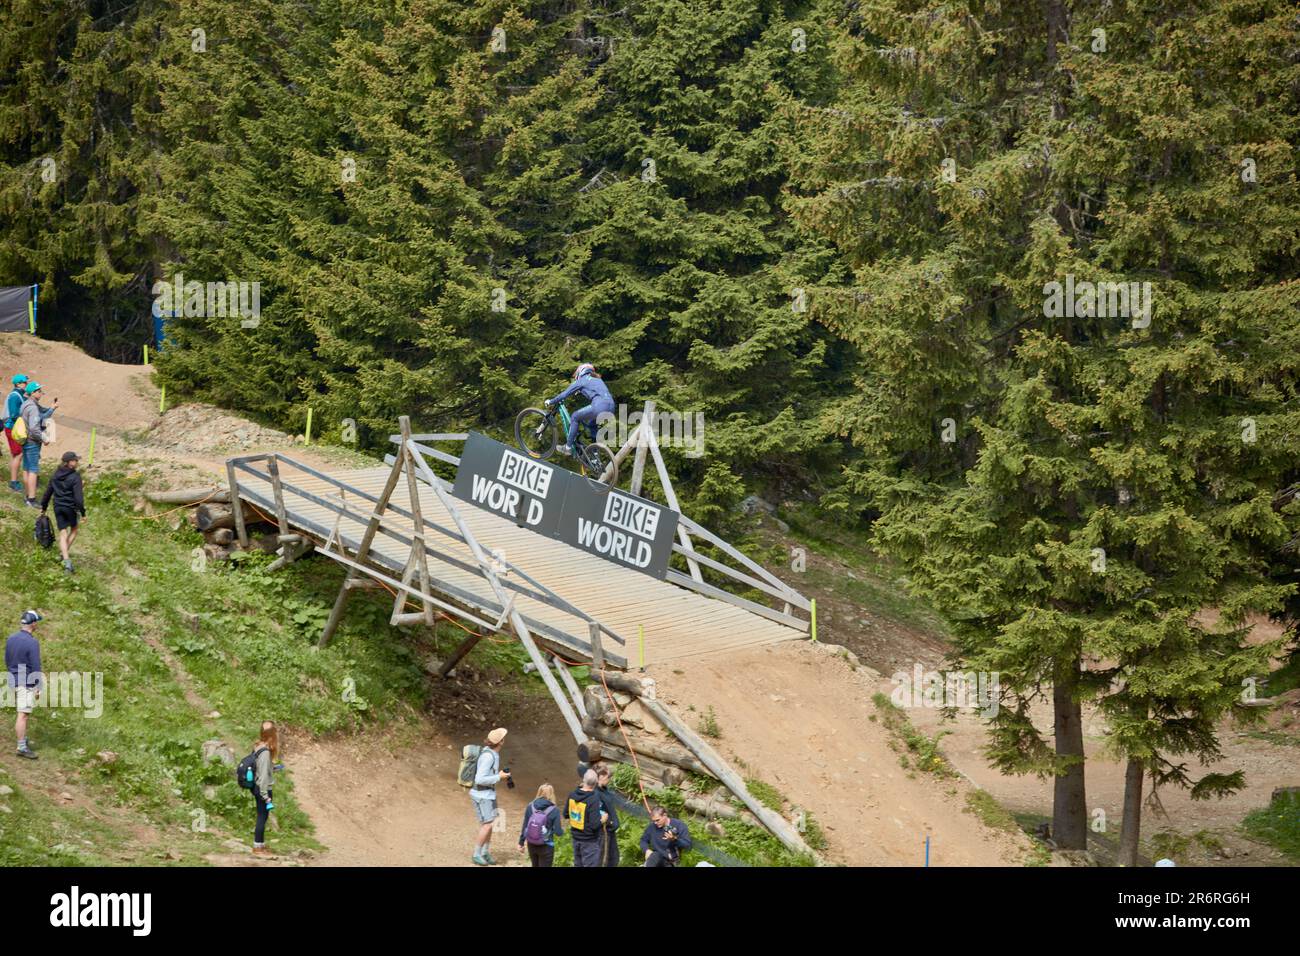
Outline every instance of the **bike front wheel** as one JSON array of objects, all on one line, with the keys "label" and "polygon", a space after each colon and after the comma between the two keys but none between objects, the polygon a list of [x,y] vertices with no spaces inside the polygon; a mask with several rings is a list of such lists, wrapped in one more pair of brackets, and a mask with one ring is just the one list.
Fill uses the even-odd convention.
[{"label": "bike front wheel", "polygon": [[551,413],[537,408],[526,408],[518,414],[515,423],[515,437],[519,448],[533,458],[546,460],[552,457],[557,447],[557,432],[554,417]]},{"label": "bike front wheel", "polygon": [[579,460],[583,474],[590,480],[594,482],[601,482],[604,475],[603,484],[609,487],[613,487],[617,484],[618,476],[618,467],[613,454],[604,444],[593,443],[583,446]]}]

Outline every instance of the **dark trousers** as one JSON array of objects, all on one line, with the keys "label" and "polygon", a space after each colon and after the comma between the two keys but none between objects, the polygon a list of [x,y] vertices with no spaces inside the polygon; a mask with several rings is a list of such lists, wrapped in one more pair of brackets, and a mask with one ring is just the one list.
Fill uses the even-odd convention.
[{"label": "dark trousers", "polygon": [[527,844],[528,856],[533,867],[552,867],[555,850],[554,846],[545,844],[541,845]]},{"label": "dark trousers", "polygon": [[[265,830],[270,812],[267,808],[267,802],[262,799],[259,793],[255,787],[253,791],[256,806],[255,843],[261,844],[265,842]],[[267,795],[272,797],[273,803],[273,796],[269,790]]]},{"label": "dark trousers", "polygon": [[600,838],[593,840],[573,840],[574,867],[600,867],[603,853]]},{"label": "dark trousers", "polygon": [[672,858],[657,851],[652,851],[649,857],[644,864],[645,867],[675,867],[677,864],[677,858]]}]

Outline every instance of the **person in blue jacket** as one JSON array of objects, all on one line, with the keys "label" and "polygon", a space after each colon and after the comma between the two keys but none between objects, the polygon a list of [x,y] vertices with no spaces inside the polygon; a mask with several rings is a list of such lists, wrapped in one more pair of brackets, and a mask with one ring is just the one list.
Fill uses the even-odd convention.
[{"label": "person in blue jacket", "polygon": [[545,401],[547,408],[561,403],[575,393],[582,395],[589,403],[572,415],[565,445],[558,447],[561,452],[571,455],[580,427],[585,426],[593,442],[596,436],[596,423],[599,415],[615,413],[615,404],[608,387],[599,376],[591,363],[583,363],[578,365],[573,375],[573,383],[558,395]]}]

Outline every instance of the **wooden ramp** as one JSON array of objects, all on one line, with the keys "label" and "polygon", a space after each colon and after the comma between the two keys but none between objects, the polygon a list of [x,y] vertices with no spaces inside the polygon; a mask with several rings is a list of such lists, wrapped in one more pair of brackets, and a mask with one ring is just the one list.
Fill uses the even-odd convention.
[{"label": "wooden ramp", "polygon": [[[688,656],[804,637],[806,633],[733,605],[623,567],[526,529],[463,502],[460,514],[483,549],[528,575],[517,580],[525,588],[535,581],[625,640],[623,647],[604,647],[607,660],[623,667],[641,665],[641,633],[644,637],[644,664],[649,665]],[[391,469],[384,467],[330,473],[330,480],[300,471],[291,460],[279,458],[287,525],[308,534],[320,547],[327,539],[340,539],[346,552],[355,553]],[[469,547],[455,535],[426,532],[431,585],[494,619],[501,613],[489,584],[477,570]],[[585,663],[590,658],[587,620],[539,598],[520,593],[515,606],[538,633],[564,645]],[[271,479],[244,473],[238,477],[239,496],[275,521],[275,497]],[[384,533],[372,545],[369,559],[401,578],[411,547]],[[420,510],[427,528],[455,528],[455,523],[432,488],[422,480],[418,485]],[[384,520],[384,527],[410,538],[414,530],[412,519],[397,514]],[[389,506],[412,514],[408,489],[399,482]],[[343,514],[312,498],[347,507]],[[508,583],[514,574],[502,575]]]}]

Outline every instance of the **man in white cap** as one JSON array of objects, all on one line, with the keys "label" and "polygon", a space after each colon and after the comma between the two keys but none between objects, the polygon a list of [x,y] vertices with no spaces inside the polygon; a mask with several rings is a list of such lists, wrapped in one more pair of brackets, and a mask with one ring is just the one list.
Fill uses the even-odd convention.
[{"label": "man in white cap", "polygon": [[510,780],[510,772],[500,770],[500,751],[507,733],[506,728],[496,728],[488,734],[487,739],[478,756],[473,787],[468,793],[475,808],[479,829],[472,861],[477,865],[494,865],[496,861],[491,856],[489,851],[494,822],[498,815],[496,785],[501,780]]},{"label": "man in white cap", "polygon": [[34,635],[34,625],[43,618],[36,610],[23,611],[20,620],[20,630],[8,637],[5,647],[5,663],[8,673],[8,680],[15,696],[17,715],[15,728],[17,737],[17,755],[29,759],[38,759],[27,739],[28,716],[32,711],[39,693],[42,679],[39,644]]}]

